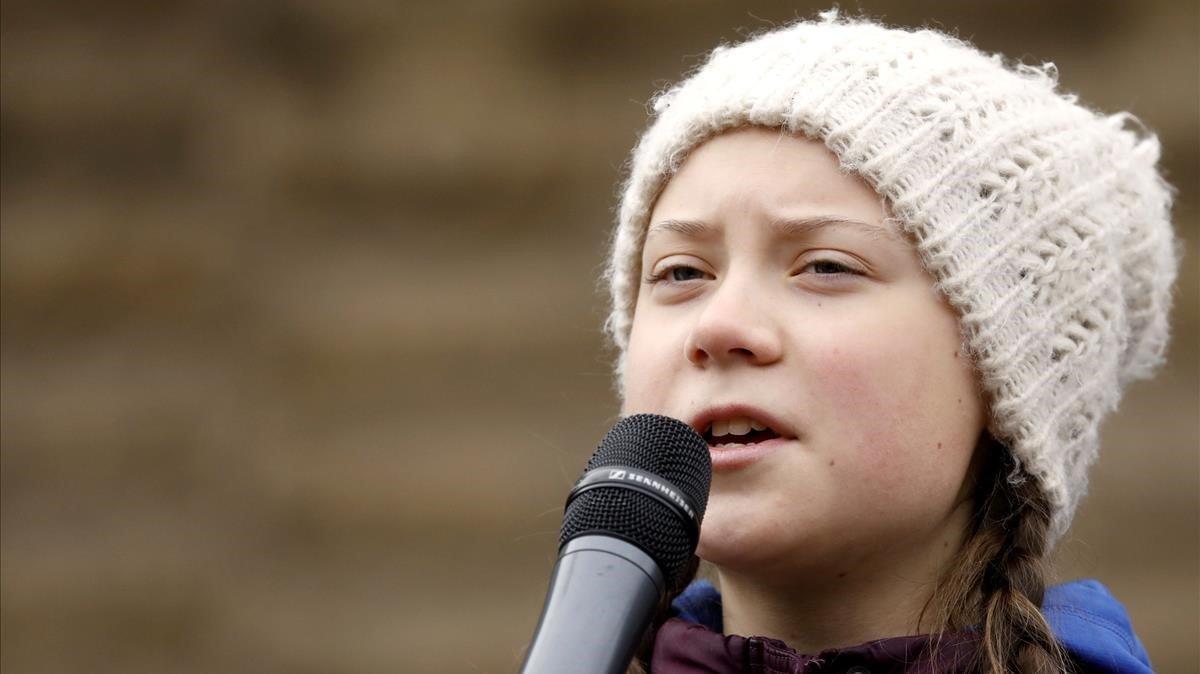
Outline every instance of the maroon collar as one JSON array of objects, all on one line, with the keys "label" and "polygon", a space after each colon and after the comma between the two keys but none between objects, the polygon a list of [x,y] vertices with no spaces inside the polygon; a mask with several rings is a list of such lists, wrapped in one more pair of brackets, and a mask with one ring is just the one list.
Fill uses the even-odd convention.
[{"label": "maroon collar", "polygon": [[802,655],[775,639],[719,634],[702,625],[671,617],[657,632],[650,670],[656,674],[930,674],[935,671],[944,674],[964,671],[978,648],[977,638],[972,633],[946,633],[938,647],[935,668],[927,651],[932,639],[927,635],[884,638],[856,646],[823,651],[814,656]]}]

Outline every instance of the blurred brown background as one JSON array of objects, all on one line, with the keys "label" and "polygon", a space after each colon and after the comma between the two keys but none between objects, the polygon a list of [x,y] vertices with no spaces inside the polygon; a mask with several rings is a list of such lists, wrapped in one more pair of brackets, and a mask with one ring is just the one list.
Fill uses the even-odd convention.
[{"label": "blurred brown background", "polygon": [[[644,102],[721,41],[823,8],[825,4],[606,1],[602,2],[37,2],[5,0],[2,21],[2,521],[2,668],[6,672],[513,672],[536,620],[555,553],[562,498],[616,412],[601,334],[603,298],[594,292],[621,164],[646,119]],[[1176,226],[1188,243],[1169,364],[1156,381],[1135,386],[1105,431],[1105,449],[1059,565],[1061,577],[1098,576],[1124,601],[1161,672],[1199,671],[1198,336],[1199,25],[1196,2],[914,2],[863,2],[867,12],[902,24],[939,26],[1028,62],[1055,61],[1064,86],[1101,110],[1131,109],[1162,136],[1168,176],[1179,189]]]}]

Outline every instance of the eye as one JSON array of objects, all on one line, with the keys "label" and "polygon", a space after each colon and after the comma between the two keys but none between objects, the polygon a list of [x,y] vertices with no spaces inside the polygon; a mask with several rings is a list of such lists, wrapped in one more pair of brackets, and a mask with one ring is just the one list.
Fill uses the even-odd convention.
[{"label": "eye", "polygon": [[825,259],[823,260],[816,260],[806,265],[805,269],[811,269],[812,273],[820,275],[853,274],[857,274],[858,272],[846,265],[834,260]]},{"label": "eye", "polygon": [[695,268],[684,265],[678,265],[670,267],[664,271],[666,277],[675,282],[680,282],[702,278],[705,273]]},{"label": "eye", "polygon": [[810,277],[819,277],[823,280],[831,282],[851,279],[862,276],[867,273],[858,263],[840,255],[831,255],[827,257],[819,257],[813,256],[806,260],[799,261],[796,270],[792,273],[793,277],[805,276]]},{"label": "eye", "polygon": [[702,280],[710,275],[697,268],[687,265],[678,264],[666,267],[654,274],[646,278],[644,282],[652,284],[660,282],[671,283],[683,283],[696,280]]}]

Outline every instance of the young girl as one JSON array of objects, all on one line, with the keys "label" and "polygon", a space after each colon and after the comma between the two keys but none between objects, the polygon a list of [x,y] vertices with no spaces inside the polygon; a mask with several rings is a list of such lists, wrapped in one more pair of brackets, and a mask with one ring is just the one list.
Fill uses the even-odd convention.
[{"label": "young girl", "polygon": [[607,327],[619,351],[616,370],[623,414],[653,412],[683,419],[708,438],[715,470],[697,556],[711,563],[717,586],[697,580],[678,596],[634,666],[658,672],[1146,672],[1149,662],[1120,605],[1095,581],[1045,588],[1045,561],[1070,522],[1098,449],[1098,427],[1129,381],[1149,375],[1162,359],[1177,255],[1169,220],[1171,192],[1156,170],[1159,142],[1128,115],[1101,116],[1056,91],[1054,68],[1014,67],[935,30],[902,31],[830,13],[715,50],[702,68],[654,100],[655,116],[632,155],[607,272],[613,306]]}]

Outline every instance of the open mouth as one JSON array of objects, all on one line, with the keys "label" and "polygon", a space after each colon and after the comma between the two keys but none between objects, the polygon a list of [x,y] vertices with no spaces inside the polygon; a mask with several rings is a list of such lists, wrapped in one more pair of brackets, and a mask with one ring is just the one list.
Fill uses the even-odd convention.
[{"label": "open mouth", "polygon": [[774,439],[781,438],[780,434],[766,425],[756,420],[744,417],[739,417],[725,420],[717,420],[708,425],[703,435],[710,447],[735,447],[759,443]]}]

